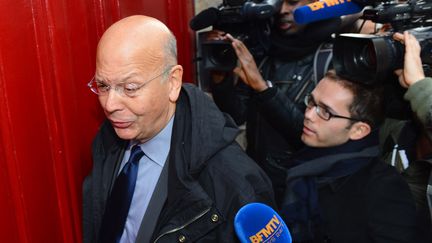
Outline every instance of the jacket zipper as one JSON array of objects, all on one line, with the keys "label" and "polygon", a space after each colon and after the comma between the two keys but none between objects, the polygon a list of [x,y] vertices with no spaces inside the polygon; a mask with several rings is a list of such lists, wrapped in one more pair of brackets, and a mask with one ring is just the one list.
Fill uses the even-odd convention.
[{"label": "jacket zipper", "polygon": [[211,210],[211,207],[210,207],[199,214],[183,225],[177,227],[164,233],[163,233],[156,238],[154,242],[155,243],[161,238],[166,235],[176,232],[186,227],[195,221],[202,217]]},{"label": "jacket zipper", "polygon": [[304,96],[304,93],[307,88],[308,86],[309,88],[309,86],[313,80],[312,81],[313,76],[312,78],[309,71],[307,78],[308,79],[304,78],[305,82],[301,88],[298,92],[298,93],[294,100],[295,103],[300,103],[298,102],[300,98],[300,97]]}]

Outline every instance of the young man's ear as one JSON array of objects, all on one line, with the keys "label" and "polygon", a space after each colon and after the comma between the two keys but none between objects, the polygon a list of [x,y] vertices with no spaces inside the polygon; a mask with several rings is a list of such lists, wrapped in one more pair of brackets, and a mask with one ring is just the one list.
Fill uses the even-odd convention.
[{"label": "young man's ear", "polygon": [[358,140],[363,138],[368,135],[371,131],[371,129],[370,125],[364,122],[357,122],[352,125],[352,126],[349,133],[349,136],[351,140]]}]

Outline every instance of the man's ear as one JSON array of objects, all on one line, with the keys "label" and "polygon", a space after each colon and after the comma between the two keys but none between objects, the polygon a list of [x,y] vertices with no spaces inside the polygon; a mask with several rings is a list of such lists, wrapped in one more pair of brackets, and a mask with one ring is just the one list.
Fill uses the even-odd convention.
[{"label": "man's ear", "polygon": [[169,75],[169,80],[170,84],[169,85],[170,89],[169,94],[169,98],[171,102],[175,103],[177,100],[178,99],[182,84],[182,81],[183,69],[181,65],[175,65],[175,66],[171,68]]},{"label": "man's ear", "polygon": [[370,125],[364,122],[359,121],[359,122],[354,123],[351,127],[349,133],[349,138],[352,140],[358,140],[363,138],[369,134],[370,134],[371,130],[371,129]]}]

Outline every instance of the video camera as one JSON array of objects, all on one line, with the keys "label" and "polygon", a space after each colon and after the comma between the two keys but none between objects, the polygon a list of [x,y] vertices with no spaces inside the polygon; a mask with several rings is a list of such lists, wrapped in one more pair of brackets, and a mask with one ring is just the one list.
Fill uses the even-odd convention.
[{"label": "video camera", "polygon": [[[211,26],[215,29],[229,33],[234,37],[243,41],[254,57],[259,57],[264,55],[269,46],[269,39],[271,22],[277,6],[281,2],[278,0],[223,0],[223,3],[217,8],[209,8],[196,15],[190,22],[190,28],[196,31]],[[230,43],[226,41],[214,40],[199,40],[199,48],[201,55],[202,67],[207,70],[231,71],[236,65],[237,57]]]},{"label": "video camera", "polygon": [[354,2],[364,5],[377,5],[373,8],[364,10],[362,19],[366,20],[370,20],[375,23],[391,24],[392,30],[381,35],[375,35],[347,33],[338,35],[335,40],[333,50],[333,63],[336,73],[342,77],[368,84],[374,84],[388,80],[389,75],[395,70],[403,67],[404,55],[404,45],[392,39],[393,33],[406,30],[413,34],[419,42],[421,47],[421,59],[424,67],[425,73],[428,76],[432,62],[432,26],[432,0],[409,0],[403,3],[389,2],[384,2],[376,4],[367,0],[358,0]]}]

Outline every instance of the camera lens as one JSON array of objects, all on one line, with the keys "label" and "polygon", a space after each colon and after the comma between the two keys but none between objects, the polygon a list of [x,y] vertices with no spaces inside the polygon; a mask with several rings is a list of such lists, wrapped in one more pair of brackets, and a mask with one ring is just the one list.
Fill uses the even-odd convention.
[{"label": "camera lens", "polygon": [[389,66],[393,60],[392,49],[391,43],[388,42],[389,37],[370,35],[349,33],[345,34],[342,34],[337,37],[333,49],[333,62],[336,73],[342,77],[359,82],[369,84],[380,82],[386,78],[388,66]]},{"label": "camera lens", "polygon": [[202,55],[205,57],[203,63],[203,67],[209,70],[230,71],[236,67],[237,61],[237,57],[235,52],[232,47],[230,42],[217,40],[218,41],[210,41],[203,43],[202,48]]},{"label": "camera lens", "polygon": [[232,60],[236,60],[236,55],[232,47],[228,44],[226,45],[215,45],[213,49],[211,51],[209,58],[211,59],[212,63],[223,66],[229,65],[234,61]]},{"label": "camera lens", "polygon": [[376,54],[373,43],[372,42],[368,42],[368,44],[362,47],[359,53],[358,53],[354,56],[354,60],[357,65],[358,66],[363,67],[369,70],[375,70],[377,65],[377,59]]},{"label": "camera lens", "polygon": [[233,48],[232,48],[230,44],[225,44],[227,45],[215,45],[211,50],[208,57],[210,62],[214,64],[215,66],[224,67],[228,69],[231,69],[235,67],[237,58]]}]

